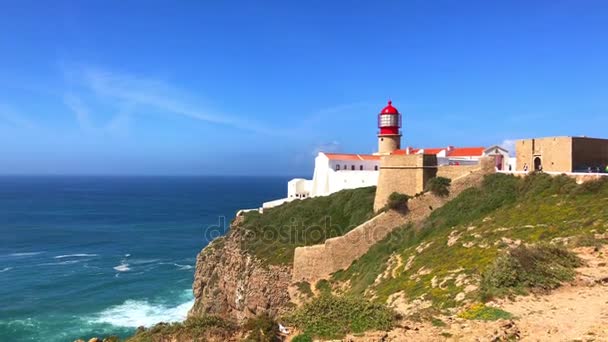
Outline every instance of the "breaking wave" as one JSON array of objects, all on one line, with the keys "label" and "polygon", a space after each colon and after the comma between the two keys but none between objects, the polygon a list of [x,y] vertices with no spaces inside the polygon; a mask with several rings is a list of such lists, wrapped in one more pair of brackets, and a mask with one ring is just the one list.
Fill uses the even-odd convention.
[{"label": "breaking wave", "polygon": [[176,306],[171,306],[164,304],[154,304],[144,300],[127,300],[122,304],[111,307],[102,311],[92,319],[88,320],[89,323],[106,324],[110,324],[117,327],[124,327],[135,328],[141,326],[149,327],[160,322],[177,322],[185,320],[188,312],[194,303],[193,299]]},{"label": "breaking wave", "polygon": [[0,269],[0,273],[6,272],[12,270],[10,269],[14,269],[11,267],[7,267],[5,268],[1,270]]}]

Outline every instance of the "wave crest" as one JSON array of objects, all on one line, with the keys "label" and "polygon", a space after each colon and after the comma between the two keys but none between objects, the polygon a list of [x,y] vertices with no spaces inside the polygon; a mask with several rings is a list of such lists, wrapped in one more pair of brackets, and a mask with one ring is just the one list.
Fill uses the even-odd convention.
[{"label": "wave crest", "polygon": [[142,326],[149,327],[160,322],[177,322],[185,320],[188,312],[194,303],[193,299],[187,302],[174,306],[170,306],[163,304],[152,304],[144,300],[127,300],[122,304],[108,308],[99,313],[96,317],[88,321],[89,323],[106,324],[110,324],[117,327],[127,327],[134,328]]}]

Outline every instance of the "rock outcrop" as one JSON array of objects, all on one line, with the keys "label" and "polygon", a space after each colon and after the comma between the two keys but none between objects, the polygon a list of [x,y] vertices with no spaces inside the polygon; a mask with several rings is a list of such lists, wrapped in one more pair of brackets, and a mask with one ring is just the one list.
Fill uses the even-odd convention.
[{"label": "rock outcrop", "polygon": [[193,287],[195,302],[189,313],[190,318],[205,315],[215,315],[241,323],[247,319],[266,312],[272,316],[277,315],[287,308],[290,302],[288,287],[291,281],[291,267],[285,266],[267,265],[243,249],[241,245],[241,238],[245,232],[239,229],[240,216],[231,225],[231,231],[224,237],[217,239],[201,251],[197,258]]}]

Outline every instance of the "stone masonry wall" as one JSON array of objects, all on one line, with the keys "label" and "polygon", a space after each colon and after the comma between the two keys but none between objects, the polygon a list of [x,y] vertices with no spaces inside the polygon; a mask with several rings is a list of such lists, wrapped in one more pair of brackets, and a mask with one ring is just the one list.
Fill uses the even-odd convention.
[{"label": "stone masonry wall", "polygon": [[370,220],[357,227],[343,236],[329,239],[323,244],[296,248],[294,258],[292,282],[306,281],[313,283],[322,279],[328,279],[332,273],[349,267],[353,261],[364,255],[373,245],[383,239],[395,229],[409,222],[419,225],[435,209],[439,208],[469,187],[481,185],[484,175],[495,172],[493,158],[484,158],[475,170],[468,174],[454,179],[450,188],[450,195],[442,198],[429,194],[425,194],[408,202],[408,210],[405,215],[392,211],[381,213]]},{"label": "stone masonry wall", "polygon": [[479,169],[479,165],[458,165],[460,166],[452,165],[447,165],[445,166],[439,166],[437,170],[437,177],[443,177],[451,179],[455,179],[471,173]]},{"label": "stone masonry wall", "polygon": [[374,211],[379,211],[385,206],[391,193],[398,192],[412,196],[423,191],[426,181],[436,175],[437,158],[433,155],[392,155],[382,157],[380,164],[380,170],[374,205]]}]

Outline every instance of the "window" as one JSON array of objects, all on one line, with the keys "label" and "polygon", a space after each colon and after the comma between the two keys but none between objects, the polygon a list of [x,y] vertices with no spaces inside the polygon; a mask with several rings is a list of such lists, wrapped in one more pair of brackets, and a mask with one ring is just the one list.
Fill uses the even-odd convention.
[{"label": "window", "polygon": [[378,167],[376,164],[374,167],[375,172],[376,171],[378,171]]},{"label": "window", "polygon": [[360,170],[363,170],[363,165],[360,165]]},{"label": "window", "polygon": [[355,166],[353,165],[351,165],[351,170],[354,171],[355,170]]},{"label": "window", "polygon": [[379,122],[379,126],[382,127],[392,127],[399,126],[398,123],[398,115],[386,114],[382,114],[384,115],[380,115]]},{"label": "window", "polygon": [[338,163],[335,167],[335,170],[338,171],[340,170],[340,166]]}]

